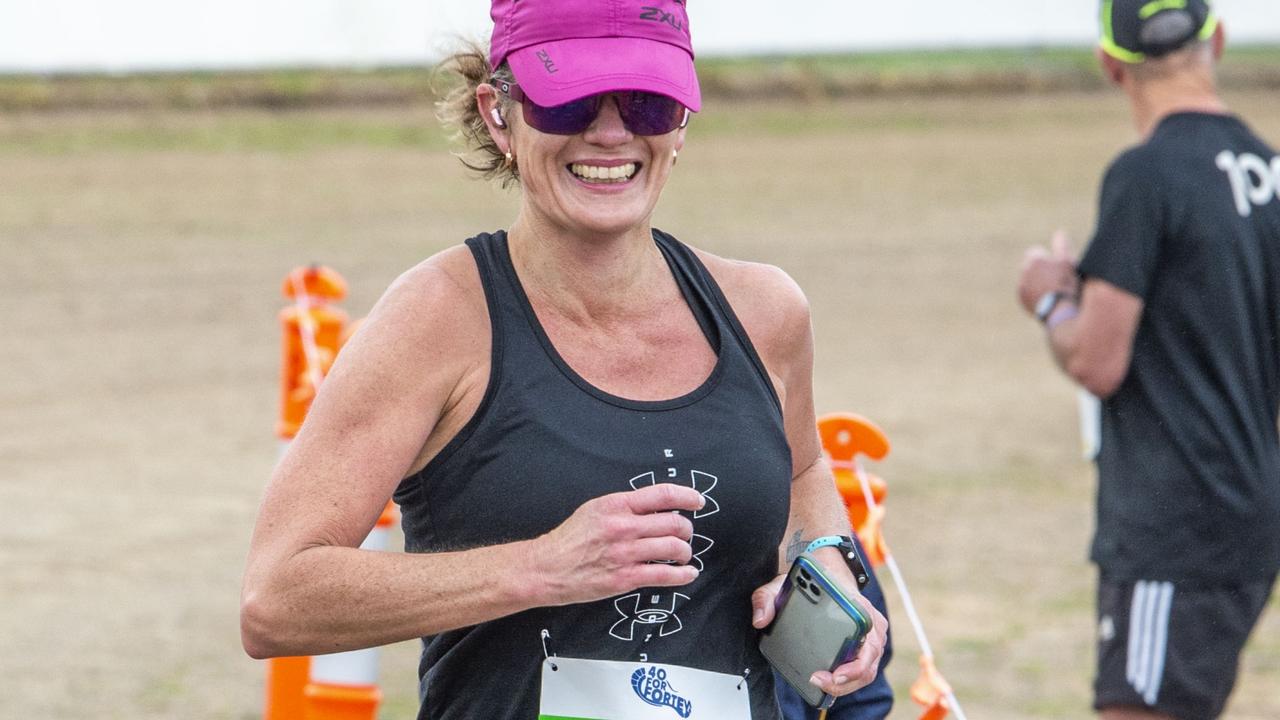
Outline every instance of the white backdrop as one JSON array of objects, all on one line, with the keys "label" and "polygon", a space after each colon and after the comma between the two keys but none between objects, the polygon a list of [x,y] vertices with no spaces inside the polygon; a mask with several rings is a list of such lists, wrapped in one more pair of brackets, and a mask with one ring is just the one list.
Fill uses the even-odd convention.
[{"label": "white backdrop", "polygon": [[[313,65],[365,66],[426,63],[438,57],[456,35],[488,38],[488,0],[70,0],[0,0],[0,72],[108,71]],[[689,9],[696,50],[703,55],[742,53],[1000,45],[1088,45],[1094,40],[1097,0],[911,0],[907,2],[856,0],[690,0]],[[1277,0],[1218,0],[1216,5],[1235,41],[1280,43],[1280,9]]]}]

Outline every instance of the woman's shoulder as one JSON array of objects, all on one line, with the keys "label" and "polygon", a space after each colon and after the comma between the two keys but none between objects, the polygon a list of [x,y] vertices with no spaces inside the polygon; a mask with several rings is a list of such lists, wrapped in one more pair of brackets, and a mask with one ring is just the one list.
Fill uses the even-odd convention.
[{"label": "woman's shoulder", "polygon": [[810,343],[810,312],[808,300],[798,283],[782,269],[770,264],[724,258],[699,249],[692,248],[719,286],[730,306],[768,366],[774,364],[769,361],[788,357],[797,347],[808,347]]},{"label": "woman's shoulder", "polygon": [[479,309],[484,310],[484,292],[476,264],[469,248],[459,243],[441,251],[405,271],[392,282],[379,302],[393,312],[410,312],[420,317],[423,312],[435,313],[441,311],[465,313],[475,300],[479,300]]},{"label": "woman's shoulder", "polygon": [[392,282],[362,324],[356,336],[390,350],[394,356],[410,361],[428,359],[447,365],[474,350],[482,353],[487,351],[489,319],[484,291],[474,259],[466,245],[456,245],[437,253],[404,272]]},{"label": "woman's shoulder", "polygon": [[715,280],[738,315],[753,314],[784,316],[793,320],[801,318],[807,323],[809,308],[808,300],[798,283],[787,273],[777,266],[764,263],[725,258],[697,248],[691,248]]}]

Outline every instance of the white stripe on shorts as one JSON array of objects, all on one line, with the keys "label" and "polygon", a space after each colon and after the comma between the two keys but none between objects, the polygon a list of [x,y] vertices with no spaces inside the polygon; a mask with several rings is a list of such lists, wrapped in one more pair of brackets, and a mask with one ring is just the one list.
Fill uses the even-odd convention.
[{"label": "white stripe on shorts", "polygon": [[1126,663],[1126,678],[1133,688],[1140,694],[1147,705],[1155,705],[1162,682],[1167,648],[1168,624],[1174,589],[1171,582],[1137,581],[1134,587],[1129,620],[1130,624]]},{"label": "white stripe on shorts", "polygon": [[1139,674],[1140,651],[1142,635],[1141,629],[1145,626],[1145,620],[1148,604],[1148,583],[1144,581],[1137,581],[1133,590],[1129,615],[1129,632],[1126,659],[1126,678],[1128,682],[1136,687]]}]

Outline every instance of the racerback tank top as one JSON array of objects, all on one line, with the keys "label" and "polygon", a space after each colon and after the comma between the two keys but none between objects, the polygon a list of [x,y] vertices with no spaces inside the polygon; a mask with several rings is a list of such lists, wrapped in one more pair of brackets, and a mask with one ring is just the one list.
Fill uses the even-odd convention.
[{"label": "racerback tank top", "polygon": [[754,720],[778,718],[771,671],[757,649],[757,631],[752,628],[750,595],[777,573],[777,549],[785,532],[790,502],[791,459],[778,400],[759,357],[716,283],[692,250],[656,229],[653,237],[718,360],[702,385],[679,398],[641,402],[614,396],[591,385],[563,361],[539,323],[512,265],[504,231],[467,240],[479,270],[492,327],[491,369],[487,390],[474,416],[423,470],[405,479],[397,490],[407,552],[432,552],[484,546],[537,537],[555,528],[589,499],[664,481],[693,487],[707,498],[705,508],[693,515],[693,563],[702,571],[694,582],[679,588],[645,588],[596,602],[534,609],[426,638],[419,671],[422,699],[419,720],[503,719],[530,720],[537,717],[543,654],[541,630],[549,631],[551,652],[566,657],[657,662],[747,676]]}]

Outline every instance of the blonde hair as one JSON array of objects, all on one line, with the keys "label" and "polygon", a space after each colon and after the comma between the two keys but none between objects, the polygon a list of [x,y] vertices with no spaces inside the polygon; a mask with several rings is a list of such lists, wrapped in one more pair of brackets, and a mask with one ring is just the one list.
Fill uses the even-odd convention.
[{"label": "blonde hair", "polygon": [[[452,129],[452,138],[465,146],[464,150],[457,154],[462,164],[489,180],[497,180],[504,188],[519,182],[518,168],[514,162],[509,162],[489,131],[477,102],[476,88],[495,77],[514,83],[513,75],[505,62],[496,71],[490,67],[487,47],[482,43],[473,41],[465,43],[464,48],[445,59],[437,68],[437,79],[442,75],[453,75],[452,86],[436,104],[438,118],[448,128]],[[510,116],[510,109],[516,104],[504,95],[499,97],[500,109],[504,116]]]}]

